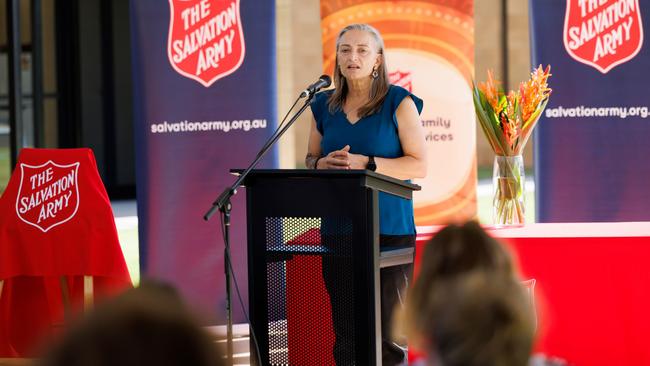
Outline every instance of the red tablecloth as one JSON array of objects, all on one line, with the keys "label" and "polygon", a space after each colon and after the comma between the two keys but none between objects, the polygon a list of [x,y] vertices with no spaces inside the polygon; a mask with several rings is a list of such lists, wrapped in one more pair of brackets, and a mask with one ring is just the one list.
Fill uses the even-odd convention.
[{"label": "red tablecloth", "polygon": [[[536,279],[534,293],[537,301],[538,337],[534,352],[562,358],[575,365],[650,365],[650,348],[647,344],[650,325],[650,222],[632,223],[583,223],[533,224],[517,229],[492,229],[489,234],[503,239],[511,249],[517,260],[523,279]],[[435,227],[420,227],[418,231],[418,247],[416,259],[416,271],[427,240],[439,229]]]},{"label": "red tablecloth", "polygon": [[132,285],[120,246],[108,196],[99,176],[91,149],[22,149],[16,168],[0,201],[0,280],[4,280],[4,287],[0,296],[0,357],[19,357],[32,356],[42,339],[59,329],[55,325],[64,322],[59,281],[60,276],[68,276],[68,285],[72,302],[76,306],[81,302],[83,291],[83,275],[94,276],[94,297],[101,297]]}]

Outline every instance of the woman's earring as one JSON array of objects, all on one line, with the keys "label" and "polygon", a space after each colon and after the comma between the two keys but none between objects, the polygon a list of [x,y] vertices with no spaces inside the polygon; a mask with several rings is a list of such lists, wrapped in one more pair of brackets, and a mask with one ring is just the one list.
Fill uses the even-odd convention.
[{"label": "woman's earring", "polygon": [[379,75],[376,69],[373,69],[372,76],[373,79],[376,79]]}]

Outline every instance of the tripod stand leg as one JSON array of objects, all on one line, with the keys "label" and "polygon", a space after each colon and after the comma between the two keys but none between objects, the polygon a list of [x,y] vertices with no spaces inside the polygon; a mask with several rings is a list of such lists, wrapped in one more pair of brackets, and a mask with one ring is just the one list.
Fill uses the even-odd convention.
[{"label": "tripod stand leg", "polygon": [[226,248],[224,256],[225,262],[226,290],[228,300],[226,305],[227,309],[227,353],[228,365],[233,365],[233,333],[232,310],[231,297],[230,299],[231,289],[230,277],[229,262],[229,248]]},{"label": "tripod stand leg", "polygon": [[92,309],[93,305],[94,296],[93,281],[93,277],[91,276],[86,275],[85,277],[84,275],[84,311],[86,312]]},{"label": "tripod stand leg", "polygon": [[70,323],[72,316],[72,309],[70,297],[70,292],[68,284],[68,280],[66,276],[60,276],[59,281],[61,293],[62,302],[63,306],[65,323]]}]

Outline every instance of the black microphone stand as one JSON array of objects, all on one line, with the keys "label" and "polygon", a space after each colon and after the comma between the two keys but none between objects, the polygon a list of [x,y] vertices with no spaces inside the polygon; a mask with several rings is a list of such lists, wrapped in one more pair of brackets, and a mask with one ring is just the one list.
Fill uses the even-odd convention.
[{"label": "black microphone stand", "polygon": [[[218,209],[221,213],[223,221],[224,239],[224,261],[226,285],[227,336],[227,365],[233,365],[232,324],[231,289],[231,284],[230,237],[229,233],[230,229],[231,197],[237,193],[237,189],[242,183],[249,173],[259,162],[280,137],[286,132],[310,104],[315,92],[308,94],[303,106],[299,109],[284,127],[274,133],[264,145],[251,164],[243,171],[232,185],[224,190],[212,204],[212,206],[203,217],[207,222]],[[301,99],[302,95],[297,99]]]}]

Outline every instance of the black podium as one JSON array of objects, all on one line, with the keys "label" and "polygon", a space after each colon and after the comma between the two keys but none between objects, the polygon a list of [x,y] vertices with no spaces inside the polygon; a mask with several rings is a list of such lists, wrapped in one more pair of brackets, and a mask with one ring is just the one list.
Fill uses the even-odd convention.
[{"label": "black podium", "polygon": [[[381,338],[379,284],[379,270],[381,266],[409,263],[414,258],[412,249],[380,252],[379,245],[378,191],[411,200],[413,191],[420,187],[366,170],[337,171],[331,170],[253,170],[245,180],[247,203],[249,305],[251,325],[257,337],[262,365],[302,365],[308,360],[317,365],[320,352],[330,352],[319,339],[331,329],[331,318],[326,320],[322,299],[329,303],[330,292],[336,291],[336,305],[332,303],[331,312],[348,319],[351,331],[347,337],[342,337],[356,365],[381,365]],[[306,284],[309,277],[320,278],[322,272],[327,272],[326,286]],[[256,348],[251,344],[251,363],[257,364]],[[313,320],[306,325],[303,320],[309,317]]]}]

